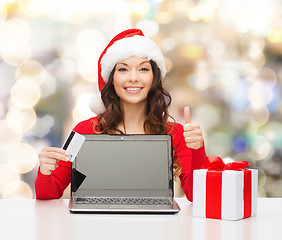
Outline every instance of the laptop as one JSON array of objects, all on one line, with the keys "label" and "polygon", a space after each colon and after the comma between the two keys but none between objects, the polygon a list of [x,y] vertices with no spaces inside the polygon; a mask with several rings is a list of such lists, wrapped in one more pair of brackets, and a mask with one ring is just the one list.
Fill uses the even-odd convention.
[{"label": "laptop", "polygon": [[69,211],[73,213],[82,213],[86,212],[95,213],[176,213],[181,210],[174,199],[173,178],[172,140],[170,135],[150,135],[146,134],[128,135],[85,134],[85,140],[71,167],[71,196],[69,206]]}]

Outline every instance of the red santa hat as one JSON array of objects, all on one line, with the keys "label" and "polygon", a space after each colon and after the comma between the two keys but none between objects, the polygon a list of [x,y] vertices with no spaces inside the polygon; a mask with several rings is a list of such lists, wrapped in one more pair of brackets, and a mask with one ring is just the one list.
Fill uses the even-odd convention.
[{"label": "red santa hat", "polygon": [[[150,60],[155,61],[161,72],[162,80],[165,76],[166,72],[164,57],[159,48],[154,41],[144,36],[143,32],[139,29],[129,29],[120,33],[113,38],[104,50],[100,56],[98,63],[98,81],[99,91],[101,91],[107,82],[112,71],[116,63],[131,56],[144,57]],[[90,99],[90,107],[93,112],[97,115],[101,114],[106,110],[104,105],[101,99],[101,94],[95,96]]]}]

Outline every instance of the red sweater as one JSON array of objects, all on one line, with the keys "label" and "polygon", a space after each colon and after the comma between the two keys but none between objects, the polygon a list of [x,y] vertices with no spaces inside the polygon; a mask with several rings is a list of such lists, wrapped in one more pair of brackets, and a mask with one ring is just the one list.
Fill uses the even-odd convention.
[{"label": "red sweater", "polygon": [[[199,169],[206,159],[206,155],[204,146],[196,150],[191,149],[187,147],[183,135],[183,126],[177,123],[173,123],[174,127],[168,126],[167,132],[172,136],[172,140],[174,152],[174,161],[180,164],[182,168],[182,172],[180,176],[181,186],[188,200],[191,201],[193,200],[193,193],[192,189],[193,185],[193,169]],[[40,172],[39,169],[35,183],[36,199],[56,199],[61,197],[65,189],[70,183],[71,167],[71,162],[59,161],[58,166],[50,175],[45,175]],[[94,134],[92,121],[96,122],[98,117],[95,117],[81,122],[76,125],[73,130],[80,134]]]}]

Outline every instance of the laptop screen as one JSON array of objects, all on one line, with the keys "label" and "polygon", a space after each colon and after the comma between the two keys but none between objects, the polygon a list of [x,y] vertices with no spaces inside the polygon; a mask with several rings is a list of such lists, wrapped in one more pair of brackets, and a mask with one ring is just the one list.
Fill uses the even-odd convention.
[{"label": "laptop screen", "polygon": [[80,185],[78,190],[90,190],[94,189],[99,190],[168,190],[172,176],[171,170],[172,166],[171,153],[171,141],[170,136],[166,135],[85,135],[86,139],[73,164],[72,168],[86,176]]}]

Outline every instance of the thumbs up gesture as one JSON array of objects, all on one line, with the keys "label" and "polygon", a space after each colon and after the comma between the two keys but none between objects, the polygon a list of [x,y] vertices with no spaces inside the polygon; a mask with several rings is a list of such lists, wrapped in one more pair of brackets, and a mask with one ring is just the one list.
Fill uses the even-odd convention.
[{"label": "thumbs up gesture", "polygon": [[185,107],[184,110],[184,120],[185,118],[184,132],[183,134],[187,147],[193,149],[198,149],[203,146],[204,142],[203,140],[201,128],[200,128],[199,124],[192,122],[191,121],[190,109],[189,107]]}]

